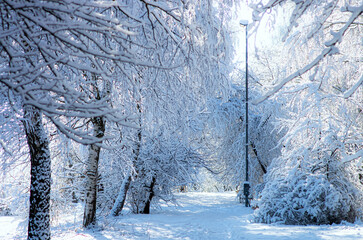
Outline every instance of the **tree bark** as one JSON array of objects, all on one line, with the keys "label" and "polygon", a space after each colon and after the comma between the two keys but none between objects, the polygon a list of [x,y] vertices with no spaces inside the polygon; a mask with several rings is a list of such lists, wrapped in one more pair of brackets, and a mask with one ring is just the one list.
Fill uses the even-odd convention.
[{"label": "tree bark", "polygon": [[[96,214],[97,192],[98,166],[99,157],[101,149],[100,145],[95,143],[90,145],[85,180],[86,181],[85,186],[85,205],[83,221],[83,226],[87,228],[96,225]],[[92,120],[94,130],[93,136],[100,138],[104,137],[105,129],[105,123],[103,117],[93,117]],[[102,143],[102,141],[99,142]]]},{"label": "tree bark", "polygon": [[154,196],[154,187],[156,182],[156,178],[154,177],[152,177],[152,180],[150,186],[148,188],[148,196],[146,200],[146,202],[144,208],[141,213],[144,214],[149,214],[150,212],[150,208],[152,199]]},{"label": "tree bark", "polygon": [[252,142],[251,143],[251,147],[254,153],[255,154],[259,164],[264,174],[268,173],[267,172],[266,168],[259,157],[255,144]]},{"label": "tree bark", "polygon": [[131,173],[130,175],[129,173],[123,181],[117,198],[112,209],[111,210],[111,215],[114,216],[118,216],[122,210],[123,209],[126,198],[127,193],[132,179]]},{"label": "tree bark", "polygon": [[29,217],[28,224],[28,240],[46,240],[50,239],[50,201],[51,179],[51,162],[48,137],[47,136],[42,123],[42,113],[37,109],[30,106],[24,106],[24,119],[23,123],[29,149],[31,165],[30,201]]}]

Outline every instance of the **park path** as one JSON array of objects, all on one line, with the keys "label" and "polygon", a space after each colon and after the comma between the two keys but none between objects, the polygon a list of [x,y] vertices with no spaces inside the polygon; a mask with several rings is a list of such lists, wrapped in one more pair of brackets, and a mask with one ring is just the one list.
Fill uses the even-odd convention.
[{"label": "park path", "polygon": [[[363,240],[363,223],[315,226],[302,226],[270,225],[253,223],[253,210],[245,207],[237,201],[235,192],[217,193],[180,193],[176,195],[179,205],[163,205],[158,209],[154,209],[150,215],[138,215],[127,213],[122,216],[99,219],[99,226],[94,230],[81,229],[82,207],[72,215],[62,217],[52,229],[52,240],[146,240],[150,239],[161,240],[223,240],[227,239],[244,240],[286,240],[290,239],[305,240]],[[18,217],[0,217],[0,239],[8,240],[15,239],[26,239],[25,231],[21,224],[23,220]]]}]

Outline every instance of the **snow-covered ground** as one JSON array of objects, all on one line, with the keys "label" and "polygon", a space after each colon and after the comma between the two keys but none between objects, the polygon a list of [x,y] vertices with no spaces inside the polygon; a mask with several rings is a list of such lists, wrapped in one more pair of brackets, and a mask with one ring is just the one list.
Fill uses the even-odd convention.
[{"label": "snow-covered ground", "polygon": [[[233,191],[228,193],[181,193],[177,195],[180,206],[165,206],[149,215],[141,215],[127,214],[121,217],[100,219],[98,229],[93,231],[85,230],[80,227],[82,214],[81,212],[77,213],[73,216],[68,216],[59,220],[57,226],[52,227],[52,239],[63,240],[79,239],[84,240],[97,239],[101,240],[116,239],[124,240],[143,239],[252,239],[276,240],[293,239],[301,239],[305,240],[318,239],[330,240],[335,239],[344,240],[355,239],[363,239],[363,223],[351,224],[347,223],[338,225],[308,226],[297,226],[275,225],[258,224],[250,221],[253,211],[236,202],[236,195]],[[25,239],[24,233],[17,227],[22,220],[17,217],[0,217],[0,239]]]}]

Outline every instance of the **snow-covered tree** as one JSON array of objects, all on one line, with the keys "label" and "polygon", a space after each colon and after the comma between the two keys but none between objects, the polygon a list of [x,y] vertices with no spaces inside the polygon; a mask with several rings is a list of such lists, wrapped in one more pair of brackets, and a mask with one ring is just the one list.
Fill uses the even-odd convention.
[{"label": "snow-covered tree", "polygon": [[360,39],[362,28],[359,22],[363,8],[360,1],[282,1],[271,1],[258,3],[255,7],[254,17],[258,22],[267,11],[277,9],[281,6],[290,9],[291,17],[283,37],[288,53],[285,64],[286,68],[277,78],[277,83],[266,92],[263,97],[256,99],[253,103],[259,103],[268,98],[282,103],[284,115],[280,120],[281,127],[287,129],[287,134],[282,140],[283,147],[281,156],[273,160],[265,179],[266,185],[263,191],[259,210],[256,215],[258,221],[267,222],[282,222],[290,224],[309,224],[336,223],[344,220],[351,221],[362,216],[361,209],[363,188],[359,180],[359,164],[362,160],[362,101],[360,97],[362,90],[361,86],[362,80],[360,58],[357,53],[362,51]]},{"label": "snow-covered tree", "polygon": [[[120,183],[120,190],[112,214],[117,215],[122,208],[129,187],[144,181],[146,185],[159,184],[157,179],[154,181],[141,172],[155,171],[151,169],[140,169],[140,151],[145,148],[144,144],[150,133],[161,132],[163,136],[178,136],[180,144],[188,145],[194,130],[193,121],[203,107],[209,97],[217,95],[224,95],[229,84],[226,74],[227,70],[221,67],[222,61],[228,62],[230,47],[227,42],[228,34],[222,24],[225,20],[223,18],[222,9],[215,9],[212,5],[212,1],[189,1],[182,3],[173,3],[167,1],[174,11],[166,11],[166,5],[145,4],[140,6],[141,11],[154,13],[143,15],[147,24],[146,27],[152,26],[150,31],[157,36],[155,50],[152,55],[146,56],[152,61],[156,61],[162,66],[169,65],[176,66],[171,69],[162,67],[156,68],[137,67],[137,74],[132,75],[135,88],[133,98],[135,111],[139,116],[140,129],[134,132],[132,147],[134,154],[132,158],[133,168],[129,173],[125,173],[125,177]],[[136,201],[145,202],[144,197]],[[136,180],[130,183],[131,179]],[[150,43],[146,40],[145,44]],[[133,192],[134,199],[136,196]]]},{"label": "snow-covered tree", "polygon": [[[266,173],[272,159],[280,155],[280,148],[278,143],[283,134],[274,128],[275,115],[274,108],[277,108],[271,103],[267,103],[258,107],[254,106],[250,109],[249,146],[249,152],[245,153],[245,108],[244,91],[238,86],[234,86],[231,92],[230,98],[225,102],[221,102],[221,98],[210,101],[208,110],[209,114],[206,126],[205,136],[207,148],[206,153],[210,152],[215,171],[220,173],[223,181],[226,186],[241,189],[245,178],[245,154],[249,155],[249,162],[250,166],[249,173],[251,184],[254,190],[258,185],[263,182],[263,177]],[[252,92],[252,96],[257,96],[258,92]]]},{"label": "snow-covered tree", "polygon": [[[102,14],[102,10],[107,10],[114,6],[119,6],[118,2],[98,2],[94,1],[83,3],[76,1],[2,1],[0,5],[1,17],[1,29],[0,44],[1,48],[0,65],[2,70],[0,81],[2,91],[11,106],[15,106],[14,101],[19,101],[21,105],[20,113],[23,117],[24,129],[30,152],[31,166],[30,211],[29,216],[28,239],[50,239],[49,224],[50,165],[50,156],[47,136],[43,126],[43,114],[55,125],[62,134],[84,144],[94,144],[100,141],[98,135],[89,134],[78,119],[104,118],[112,122],[117,122],[125,124],[124,117],[109,104],[109,98],[99,99],[90,99],[82,87],[85,82],[83,76],[85,72],[99,77],[101,81],[112,82],[111,73],[121,68],[119,64],[140,62],[133,56],[124,52],[119,41],[134,33],[123,27],[129,25],[110,15]],[[39,198],[38,190],[46,195]],[[11,118],[19,120],[18,115],[12,115]]]},{"label": "snow-covered tree", "polygon": [[200,169],[204,166],[203,160],[199,154],[189,146],[188,146],[175,136],[165,136],[163,133],[144,137],[141,147],[139,156],[136,163],[137,169],[137,175],[130,185],[129,201],[131,205],[132,209],[135,213],[150,213],[151,202],[160,200],[169,201],[173,200],[173,196],[172,192],[179,186],[187,185],[196,182],[196,175]]}]

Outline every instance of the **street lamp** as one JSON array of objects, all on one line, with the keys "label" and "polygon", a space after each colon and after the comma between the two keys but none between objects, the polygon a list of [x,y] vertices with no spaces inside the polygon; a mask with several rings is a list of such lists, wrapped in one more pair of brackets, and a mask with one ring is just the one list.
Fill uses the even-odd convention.
[{"label": "street lamp", "polygon": [[249,198],[249,193],[250,187],[248,175],[248,142],[249,144],[248,135],[248,21],[246,20],[240,20],[240,25],[244,26],[246,29],[246,33],[245,37],[246,41],[246,56],[245,85],[245,136],[245,162],[246,170],[245,174],[246,178],[245,179],[243,191],[245,196],[245,205],[246,207],[250,207]]}]

